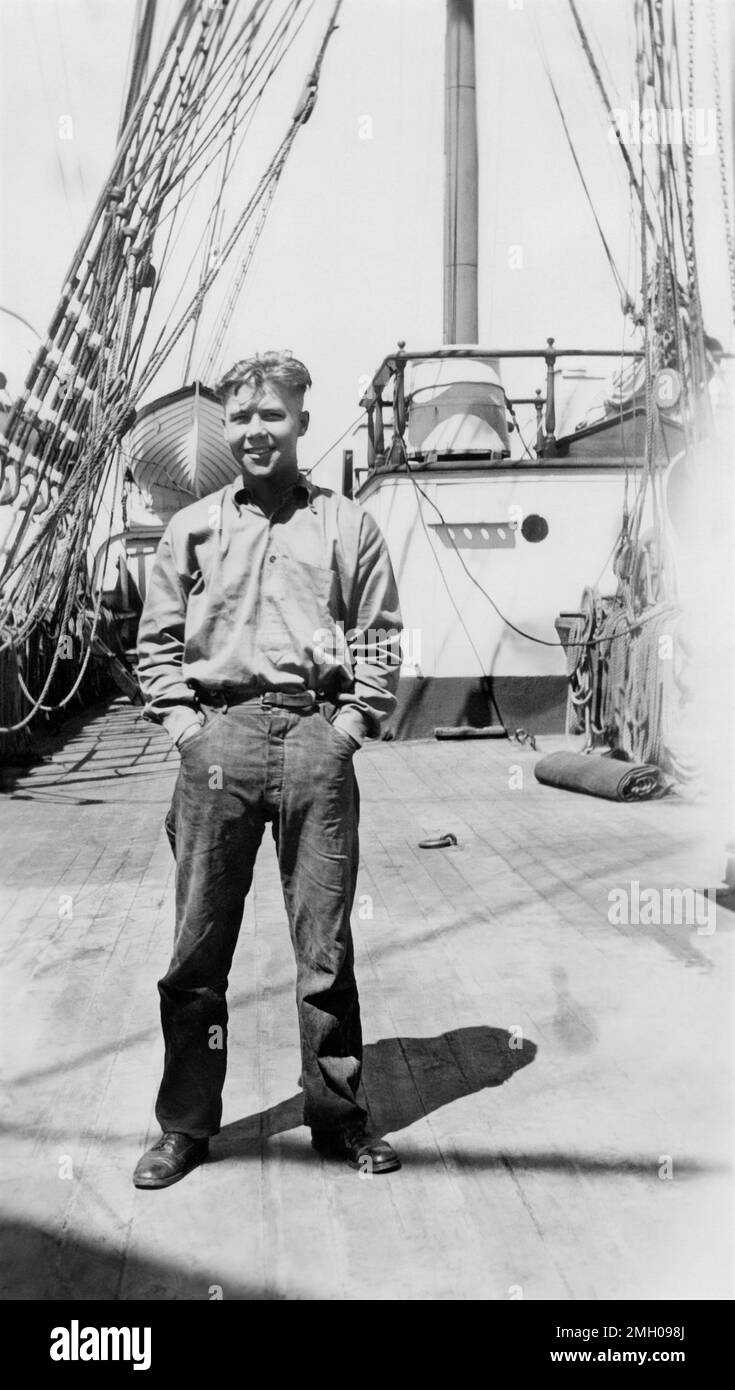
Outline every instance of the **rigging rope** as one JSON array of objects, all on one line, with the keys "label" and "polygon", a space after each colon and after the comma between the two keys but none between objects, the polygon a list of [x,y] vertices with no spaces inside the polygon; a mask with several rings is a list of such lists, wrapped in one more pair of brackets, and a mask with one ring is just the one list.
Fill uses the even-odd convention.
[{"label": "rigging rope", "polygon": [[[634,169],[630,155],[615,117],[601,74],[579,15],[575,0],[568,0],[569,5],[585,56],[601,96],[612,128],[632,185],[640,202],[642,198],[642,190]],[[655,230],[653,223],[647,214],[647,225],[652,234]]]},{"label": "rigging rope", "polygon": [[620,299],[622,309],[624,313],[633,312],[634,305],[625,284],[619,272],[613,255],[603,230],[570,133],[560,98],[549,67],[543,62],[571,154],[598,231],[608,263],[612,272]]},{"label": "rigging rope", "polygon": [[[640,170],[634,184],[640,203],[639,233],[644,354],[645,446],[642,475],[628,516],[627,497],[615,564],[619,584],[614,601],[602,600],[596,589],[585,589],[582,602],[583,615],[572,628],[568,653],[570,688],[567,725],[573,714],[583,717],[589,751],[596,736],[634,760],[655,763],[682,780],[693,771],[675,752],[675,725],[686,706],[687,650],[681,632],[682,609],[677,601],[673,549],[663,484],[664,468],[671,465],[662,413],[654,398],[654,380],[661,367],[676,366],[682,384],[676,415],[687,458],[693,440],[711,427],[706,354],[695,240],[693,145],[694,141],[694,99],[695,18],[693,0],[688,6],[686,99],[683,95],[675,14],[648,0],[635,0],[635,80],[638,115],[656,120],[658,149],[650,162],[656,166],[657,188],[654,194],[659,231],[654,237],[646,190],[653,188],[646,164],[646,141],[640,140]],[[682,155],[676,159],[670,131],[659,125],[675,107],[674,84],[678,83],[679,109],[686,108]],[[650,505],[653,527],[643,531],[646,502]],[[574,0],[569,2],[578,23]]]},{"label": "rigging rope", "polygon": [[[222,186],[232,167],[233,136],[256,106],[293,40],[294,15],[305,3],[294,0],[279,8],[256,0],[232,40],[235,11],[187,2],[181,8],[152,77],[129,114],[115,154],[112,171],[71,264],[58,307],[0,437],[0,501],[16,506],[3,563],[0,615],[0,653],[14,648],[17,661],[41,626],[58,634],[38,695],[30,696],[27,677],[18,672],[32,707],[25,717],[0,732],[23,729],[38,711],[61,707],[45,702],[61,661],[62,641],[72,617],[87,601],[86,555],[92,522],[114,459],[123,460],[119,442],[141,393],[152,383],[252,218],[269,203],[295,138],[312,111],[326,49],[342,2],[335,3],[300,103],[274,155],[230,231],[217,264],[211,267],[177,321],[164,322],[163,336],[143,358],[144,340],[161,275],[153,269],[154,235],[174,209],[164,252],[168,250],[177,209],[224,150]],[[60,701],[65,705],[79,689],[93,653],[103,598],[100,582],[79,676]],[[226,82],[237,72],[235,96],[228,95]]]}]

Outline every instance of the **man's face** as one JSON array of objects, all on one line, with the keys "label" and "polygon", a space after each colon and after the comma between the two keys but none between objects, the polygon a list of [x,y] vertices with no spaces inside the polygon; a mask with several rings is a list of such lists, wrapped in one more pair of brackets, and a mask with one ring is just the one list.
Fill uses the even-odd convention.
[{"label": "man's face", "polygon": [[228,396],[225,405],[225,438],[241,470],[245,482],[285,479],[293,475],[297,467],[297,442],[308,426],[309,415],[302,407],[303,401],[300,395],[285,391],[266,381],[261,389],[245,383]]}]

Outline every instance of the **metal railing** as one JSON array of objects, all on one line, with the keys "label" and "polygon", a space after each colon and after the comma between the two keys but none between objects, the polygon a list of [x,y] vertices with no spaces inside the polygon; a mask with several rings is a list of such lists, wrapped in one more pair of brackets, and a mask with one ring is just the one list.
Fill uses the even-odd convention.
[{"label": "metal railing", "polygon": [[[408,363],[419,361],[462,359],[494,359],[498,361],[518,359],[543,360],[546,366],[546,395],[538,388],[534,397],[511,398],[504,392],[506,405],[511,411],[515,405],[530,404],[535,407],[537,426],[535,449],[539,457],[554,450],[556,439],[556,409],[555,374],[557,361],[564,358],[580,358],[643,359],[643,350],[627,349],[606,349],[556,348],[554,338],[548,338],[546,347],[538,349],[496,349],[481,347],[459,347],[447,346],[427,351],[406,351],[404,340],[399,341],[397,351],[385,357],[360,402],[367,412],[368,444],[368,472],[388,466],[395,449],[406,448],[404,444],[409,402],[405,390],[405,370]],[[386,450],[383,411],[392,408],[392,437],[390,445]],[[393,383],[391,400],[384,399],[383,393],[392,377]],[[716,356],[731,356],[723,353]]]}]

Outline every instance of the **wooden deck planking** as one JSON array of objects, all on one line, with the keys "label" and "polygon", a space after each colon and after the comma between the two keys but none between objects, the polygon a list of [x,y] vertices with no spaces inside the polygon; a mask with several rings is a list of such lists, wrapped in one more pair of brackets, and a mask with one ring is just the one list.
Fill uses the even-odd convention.
[{"label": "wooden deck planking", "polygon": [[[223,1124],[209,1163],[166,1193],[137,1193],[129,1175],[145,1139],[156,1132],[152,1109],[161,1061],[155,983],[168,961],[172,922],[172,861],[162,826],[178,760],[122,700],[39,767],[23,774],[0,812],[6,864],[10,1073],[19,1081],[3,1111],[11,1157],[0,1198],[12,1229],[4,1291],[11,1297],[208,1298],[221,1287],[224,1298],[438,1298],[730,1297],[734,1282],[726,1233],[731,1215],[731,918],[721,911],[713,938],[689,928],[614,927],[607,920],[607,889],[630,883],[712,886],[717,880],[710,808],[670,802],[628,808],[542,789],[532,779],[533,753],[509,744],[383,744],[361,752],[362,854],[354,927],[366,1042],[365,1089],[379,1127],[400,1147],[405,1169],[389,1178],[366,1179],[314,1156],[300,1118],[293,962],[270,835],[264,843],[232,973],[230,1059]],[[419,851],[418,839],[450,829],[458,836],[456,849]],[[674,1181],[658,1177],[660,1155],[673,1155]],[[61,893],[75,902],[71,922],[58,918]],[[523,789],[508,786],[511,763],[523,769]],[[59,1178],[61,1156],[72,1157],[74,1179]],[[523,1049],[513,1053],[509,1035],[520,1028]],[[369,894],[373,917],[359,911]]]}]

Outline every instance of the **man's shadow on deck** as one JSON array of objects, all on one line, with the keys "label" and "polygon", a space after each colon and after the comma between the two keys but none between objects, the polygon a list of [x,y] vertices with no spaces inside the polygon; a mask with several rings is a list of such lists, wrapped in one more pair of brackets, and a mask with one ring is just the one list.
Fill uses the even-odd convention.
[{"label": "man's shadow on deck", "polygon": [[[507,1030],[481,1025],[452,1030],[433,1038],[392,1037],[365,1046],[361,1102],[369,1108],[371,1133],[377,1138],[406,1128],[425,1116],[461,1098],[504,1083],[535,1058],[537,1047],[532,1041],[512,1036]],[[234,1157],[253,1144],[303,1125],[303,1096],[300,1092],[277,1105],[223,1127],[213,1145],[212,1160]]]}]

